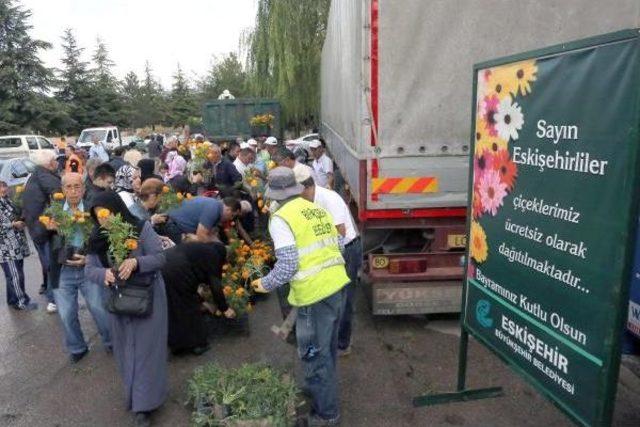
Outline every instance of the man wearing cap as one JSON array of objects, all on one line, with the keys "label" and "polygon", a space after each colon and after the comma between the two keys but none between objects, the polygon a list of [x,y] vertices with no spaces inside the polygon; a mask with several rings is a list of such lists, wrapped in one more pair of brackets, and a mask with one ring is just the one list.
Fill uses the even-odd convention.
[{"label": "man wearing cap", "polygon": [[313,178],[314,174],[313,169],[309,166],[305,164],[300,163],[296,158],[295,154],[290,150],[285,148],[281,148],[272,155],[272,159],[278,166],[282,166],[290,168],[293,170],[297,180],[298,175],[299,176],[307,175]]},{"label": "man wearing cap", "polygon": [[312,140],[309,145],[314,160],[312,164],[315,174],[316,184],[322,187],[331,189],[333,186],[333,161],[326,155],[324,141],[320,140]]},{"label": "man wearing cap", "polygon": [[338,332],[346,285],[349,281],[340,249],[342,239],[335,227],[331,215],[324,209],[301,197],[304,187],[296,182],[293,170],[283,167],[276,167],[269,173],[266,197],[279,202],[279,207],[272,216],[269,226],[269,231],[275,246],[277,261],[272,271],[266,276],[253,282],[252,287],[258,292],[268,292],[290,282],[289,303],[298,309],[296,328],[298,352],[304,368],[306,390],[312,398],[312,409],[308,425],[335,425],[340,421],[337,370],[337,354]]},{"label": "man wearing cap", "polygon": [[266,164],[271,160],[278,147],[278,142],[276,138],[272,136],[270,136],[264,141],[263,148],[259,153],[259,155]]}]

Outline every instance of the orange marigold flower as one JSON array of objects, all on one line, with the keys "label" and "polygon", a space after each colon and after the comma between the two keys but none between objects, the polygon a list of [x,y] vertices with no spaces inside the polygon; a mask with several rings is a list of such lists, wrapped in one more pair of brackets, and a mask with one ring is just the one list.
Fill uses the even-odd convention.
[{"label": "orange marigold flower", "polygon": [[162,191],[165,195],[166,194],[170,192],[170,188],[167,186],[163,186]]},{"label": "orange marigold flower", "polygon": [[101,208],[103,209],[99,209],[97,213],[97,217],[100,219],[104,219],[108,218],[111,214],[110,210],[105,208]]},{"label": "orange marigold flower", "polygon": [[193,196],[189,193],[186,194],[186,199],[192,199]]},{"label": "orange marigold flower", "polygon": [[223,292],[225,296],[230,296],[233,292],[233,290],[230,285],[229,287],[228,285],[223,288]]},{"label": "orange marigold flower", "polygon": [[176,194],[177,200],[181,201],[185,198],[184,197],[182,193],[178,193]]},{"label": "orange marigold flower", "polygon": [[236,296],[241,297],[245,295],[245,289],[241,287],[235,291]]},{"label": "orange marigold flower", "polygon": [[242,273],[242,278],[246,280],[247,278],[248,280],[250,273],[249,275],[249,271],[245,270],[243,270]]},{"label": "orange marigold flower", "polygon": [[128,250],[132,251],[137,249],[138,248],[138,244],[137,240],[133,239],[128,239],[125,241],[125,245]]},{"label": "orange marigold flower", "polygon": [[65,199],[65,197],[63,193],[57,192],[53,194],[53,199],[57,201],[61,201]]},{"label": "orange marigold flower", "polygon": [[39,217],[39,221],[46,226],[47,225],[48,225],[51,219],[51,218],[45,215],[43,215]]}]

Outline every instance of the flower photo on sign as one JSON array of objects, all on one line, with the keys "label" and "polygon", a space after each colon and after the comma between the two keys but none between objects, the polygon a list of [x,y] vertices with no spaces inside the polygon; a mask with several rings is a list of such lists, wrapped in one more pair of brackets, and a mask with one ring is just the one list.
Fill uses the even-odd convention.
[{"label": "flower photo on sign", "polygon": [[538,68],[534,59],[516,63],[479,70],[477,74],[476,111],[473,157],[473,175],[471,201],[471,215],[472,219],[469,244],[470,258],[476,263],[484,263],[489,255],[489,241],[481,223],[485,216],[494,217],[498,215],[509,193],[514,190],[518,176],[518,169],[512,159],[509,144],[518,140],[519,134],[525,123],[525,115],[518,99],[530,94],[532,90],[532,83],[536,81]]}]

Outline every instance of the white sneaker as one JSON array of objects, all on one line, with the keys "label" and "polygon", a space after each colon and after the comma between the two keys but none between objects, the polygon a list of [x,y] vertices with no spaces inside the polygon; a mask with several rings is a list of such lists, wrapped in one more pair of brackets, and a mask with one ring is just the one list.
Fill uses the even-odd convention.
[{"label": "white sneaker", "polygon": [[56,313],[57,311],[57,307],[55,303],[48,303],[47,308],[46,306],[46,311],[51,314]]}]

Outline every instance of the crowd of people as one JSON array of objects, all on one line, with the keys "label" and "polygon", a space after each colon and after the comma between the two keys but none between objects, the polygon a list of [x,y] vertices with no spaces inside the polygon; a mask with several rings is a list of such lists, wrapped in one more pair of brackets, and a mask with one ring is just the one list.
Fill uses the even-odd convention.
[{"label": "crowd of people", "polygon": [[[163,144],[153,139],[146,154],[130,147],[118,147],[111,153],[96,139],[88,152],[68,143],[60,155],[45,150],[34,154],[35,169],[25,185],[18,206],[5,182],[0,182],[0,260],[6,280],[8,306],[16,310],[34,310],[38,307],[25,291],[24,260],[30,254],[26,231],[30,235],[41,265],[43,281],[39,291],[47,300],[46,311],[58,314],[63,328],[65,349],[74,364],[81,360],[90,352],[78,319],[78,293],[82,294],[99,333],[105,350],[115,357],[124,384],[127,408],[135,413],[136,425],[150,425],[149,414],[163,404],[167,396],[167,359],[169,350],[174,354],[203,354],[209,347],[198,287],[208,286],[219,312],[230,320],[237,316],[224,297],[221,282],[229,241],[222,229],[236,228],[238,236],[250,244],[268,217],[268,228],[277,259],[268,275],[251,283],[252,292],[262,293],[277,290],[284,318],[295,309],[298,352],[305,369],[305,388],[312,399],[311,425],[330,425],[339,422],[336,357],[351,352],[354,289],[363,257],[358,230],[347,204],[332,188],[334,184],[333,162],[326,154],[323,140],[312,141],[309,147],[313,158],[311,164],[273,137],[218,144],[207,142],[202,135],[194,135],[188,142],[171,135]],[[109,292],[126,285],[150,288],[150,311],[144,316],[124,315],[108,307]],[[62,239],[58,223],[41,219],[54,198],[64,199],[64,210],[93,222],[93,230],[84,241],[80,231]],[[107,226],[116,217],[129,224],[138,242],[124,261],[114,265]],[[157,209],[168,186],[185,199],[166,213]],[[257,178],[267,182],[264,196],[251,191]],[[206,161],[194,154],[203,147],[206,152]],[[270,201],[268,212],[262,204],[263,196]]]}]

